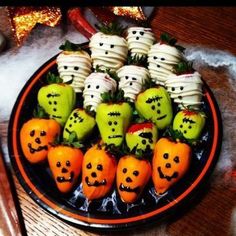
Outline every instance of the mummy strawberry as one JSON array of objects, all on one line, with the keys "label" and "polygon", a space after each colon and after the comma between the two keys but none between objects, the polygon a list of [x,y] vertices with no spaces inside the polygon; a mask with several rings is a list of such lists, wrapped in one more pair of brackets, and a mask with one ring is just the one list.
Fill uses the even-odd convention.
[{"label": "mummy strawberry", "polygon": [[183,50],[182,46],[176,45],[176,39],[172,38],[167,34],[162,34],[161,36],[161,40],[159,43],[152,45],[148,53],[148,60],[149,64],[148,67],[152,80],[157,84],[164,85],[166,80],[169,75],[173,73],[173,66],[177,64],[183,57],[181,50]]},{"label": "mummy strawberry", "polygon": [[130,50],[131,54],[131,56],[137,55],[141,56],[145,56],[147,55],[150,48],[154,43],[156,40],[151,28],[137,27],[130,27],[127,32],[128,33],[126,38],[128,43],[128,49]]},{"label": "mummy strawberry", "polygon": [[136,109],[140,115],[144,117],[145,119],[150,120],[156,125],[158,129],[164,129],[171,124],[172,119],[173,115],[171,100],[169,95],[165,88],[161,86],[156,87],[147,89],[143,92],[139,93],[135,102],[135,105]]},{"label": "mummy strawberry", "polygon": [[150,122],[146,122],[144,123],[140,123],[134,124],[131,126],[129,128],[126,134],[126,141],[128,148],[129,146],[130,151],[134,149],[134,148],[139,149],[143,150],[141,151],[146,151],[153,150],[154,148],[154,146],[158,138],[158,131],[155,125],[156,124],[154,124]]},{"label": "mummy strawberry", "polygon": [[60,77],[62,78],[64,83],[70,83],[73,88],[74,88],[75,92],[82,92],[82,91],[84,87],[84,81],[87,76],[91,73],[91,65],[92,61],[88,53],[85,51],[81,49],[76,45],[66,40],[65,45],[64,44],[59,48],[64,50],[59,54],[59,55],[56,60],[57,60],[58,69]]},{"label": "mummy strawberry", "polygon": [[90,107],[91,112],[92,111],[96,111],[97,106],[102,102],[102,99],[101,94],[106,92],[110,92],[111,93],[115,92],[117,85],[116,81],[112,78],[111,78],[109,74],[100,72],[94,72],[87,77],[85,81],[85,88],[83,92],[84,102],[83,107],[85,108]]},{"label": "mummy strawberry", "polygon": [[[109,26],[103,26],[99,29],[103,32],[99,32],[95,34],[91,37],[89,45],[91,52],[91,57],[93,61],[93,68],[99,67],[105,69],[110,69],[114,71],[115,71],[124,65],[125,61],[126,61],[128,52],[128,48],[127,43],[125,39],[119,35],[121,35],[123,31],[123,29],[116,24],[114,23],[112,24],[107,25]],[[114,34],[118,34],[118,35],[114,35]]]},{"label": "mummy strawberry", "polygon": [[202,112],[186,109],[185,110],[179,111],[176,115],[173,122],[173,129],[176,130],[180,131],[184,137],[185,138],[188,140],[198,140],[204,127],[206,118],[206,115]]},{"label": "mummy strawberry", "polygon": [[96,115],[96,121],[102,138],[103,142],[109,145],[110,144],[114,144],[115,146],[119,146],[122,144],[125,134],[126,131],[130,123],[132,116],[132,109],[128,102],[114,101],[110,101],[111,97],[109,97],[109,94],[103,94],[104,102],[98,105]]},{"label": "mummy strawberry", "polygon": [[201,75],[197,72],[193,70],[192,65],[193,64],[183,61],[176,65],[175,70],[175,74],[168,76],[165,85],[167,88],[167,90],[170,94],[171,98],[173,98],[174,102],[177,103],[180,108],[187,107],[198,109],[202,103],[202,98],[203,94],[202,91],[202,87],[203,83],[201,79]]},{"label": "mummy strawberry", "polygon": [[83,109],[78,108],[74,110],[73,111],[70,115],[65,125],[63,133],[63,138],[67,140],[68,140],[71,133],[74,132],[75,132],[79,141],[82,141],[88,137],[91,133],[93,129],[96,124],[94,117],[89,114]]},{"label": "mummy strawberry", "polygon": [[149,80],[150,76],[148,71],[145,67],[134,65],[126,65],[122,67],[117,71],[117,74],[120,79],[119,84],[119,89],[122,89],[124,92],[124,97],[129,99],[133,103],[135,99],[137,95],[137,94],[141,92],[143,88],[143,85]]},{"label": "mummy strawberry", "polygon": [[[45,112],[49,114],[50,118],[52,118],[59,122],[63,127],[75,105],[75,101],[76,97],[74,89],[69,85],[61,83],[53,83],[48,85],[41,87],[39,91],[38,90],[38,95],[37,97],[39,105],[44,108]],[[50,73],[48,75],[48,79],[56,80],[60,81],[60,79],[56,76]]]}]

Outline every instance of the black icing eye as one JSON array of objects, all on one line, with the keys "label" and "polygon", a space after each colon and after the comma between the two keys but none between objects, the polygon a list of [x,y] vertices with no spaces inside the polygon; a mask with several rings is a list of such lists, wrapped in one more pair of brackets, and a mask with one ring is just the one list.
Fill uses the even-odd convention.
[{"label": "black icing eye", "polygon": [[183,125],[181,123],[180,128],[183,128]]},{"label": "black icing eye", "polygon": [[117,121],[114,121],[114,125],[117,125]]},{"label": "black icing eye", "polygon": [[110,45],[110,48],[114,48],[114,45]]},{"label": "black icing eye", "polygon": [[157,103],[158,108],[161,104],[159,103]]},{"label": "black icing eye", "polygon": [[103,166],[100,164],[98,165],[97,166],[97,170],[102,171],[103,170]]},{"label": "black icing eye", "polygon": [[179,157],[177,155],[174,159],[174,162],[179,163]]},{"label": "black icing eye", "polygon": [[144,144],[146,144],[146,140],[143,139],[142,142],[142,144],[146,145]]},{"label": "black icing eye", "polygon": [[158,58],[155,56],[152,58],[155,60]]},{"label": "black icing eye", "polygon": [[74,70],[78,71],[79,69],[80,68],[76,66],[75,65]]},{"label": "black icing eye", "polygon": [[134,176],[138,176],[139,175],[139,171],[134,171],[133,174]]},{"label": "black icing eye", "polygon": [[50,106],[52,103],[51,101],[48,102]]},{"label": "black icing eye", "polygon": [[133,81],[137,80],[137,79],[133,77],[132,79]]},{"label": "black icing eye", "polygon": [[127,172],[127,168],[124,168],[123,171],[123,173],[126,173]]},{"label": "black icing eye", "polygon": [[187,127],[190,129],[193,127],[191,126]]},{"label": "black icing eye", "polygon": [[86,167],[88,168],[86,169],[91,169],[92,167],[91,163],[88,163]]},{"label": "black icing eye", "polygon": [[61,163],[59,162],[57,162],[56,165],[57,167],[61,167]]},{"label": "black icing eye", "polygon": [[72,118],[74,117],[70,117],[70,120],[74,119]]},{"label": "black icing eye", "polygon": [[99,89],[100,86],[98,85],[97,84],[96,89]]},{"label": "black icing eye", "polygon": [[110,122],[109,120],[108,125],[111,126],[112,124],[111,120]]},{"label": "black icing eye", "polygon": [[103,43],[99,43],[100,46],[103,46]]},{"label": "black icing eye", "polygon": [[182,86],[181,85],[180,90],[183,90],[185,88]]},{"label": "black icing eye", "polygon": [[125,78],[127,81],[129,77],[127,76],[125,76]]},{"label": "black icing eye", "polygon": [[170,89],[173,91],[175,91],[175,88],[173,87]]},{"label": "black icing eye", "polygon": [[168,153],[164,153],[163,155],[164,159],[168,159],[169,156]]},{"label": "black icing eye", "polygon": [[33,130],[30,132],[30,136],[33,137],[35,134],[35,130]]},{"label": "black icing eye", "polygon": [[70,167],[68,166],[70,166],[70,161],[66,161],[66,166]]},{"label": "black icing eye", "polygon": [[181,101],[182,97],[182,96],[178,96],[178,97]]},{"label": "black icing eye", "polygon": [[92,85],[88,85],[87,88],[90,88],[91,86]]},{"label": "black icing eye", "polygon": [[45,131],[41,131],[40,134],[40,136],[46,136],[46,132]]},{"label": "black icing eye", "polygon": [[166,58],[161,58],[162,61],[166,60],[164,59]]},{"label": "black icing eye", "polygon": [[136,31],[132,31],[133,34],[136,34]]},{"label": "black icing eye", "polygon": [[152,110],[155,110],[155,106],[153,104],[151,107]]},{"label": "black icing eye", "polygon": [[143,37],[144,33],[142,30],[140,33],[139,31],[140,35],[142,35]]},{"label": "black icing eye", "polygon": [[65,71],[68,67],[66,66],[64,66]]},{"label": "black icing eye", "polygon": [[54,101],[54,105],[57,105],[57,103],[58,102]]}]

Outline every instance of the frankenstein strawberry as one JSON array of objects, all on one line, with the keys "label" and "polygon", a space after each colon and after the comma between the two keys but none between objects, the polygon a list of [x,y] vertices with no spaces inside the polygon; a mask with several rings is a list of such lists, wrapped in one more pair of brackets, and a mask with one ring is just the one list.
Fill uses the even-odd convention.
[{"label": "frankenstein strawberry", "polygon": [[126,143],[130,150],[133,150],[134,148],[139,149],[143,150],[141,151],[146,151],[153,150],[158,137],[158,131],[156,127],[153,123],[149,122],[145,122],[145,123],[132,124],[134,125],[130,126],[126,134]]},{"label": "frankenstein strawberry", "polygon": [[173,129],[181,132],[184,137],[189,140],[198,140],[204,127],[206,118],[205,114],[202,112],[192,110],[184,109],[186,110],[179,111],[176,115],[173,122]]},{"label": "frankenstein strawberry", "polygon": [[[96,120],[102,139],[104,143],[109,144],[114,144],[115,146],[119,146],[122,144],[125,134],[126,131],[130,123],[132,116],[132,109],[129,103],[125,102],[121,102],[115,99],[117,101],[108,101],[111,99],[108,95],[110,94],[103,94],[103,98],[105,98],[105,96],[108,96],[107,102],[104,102],[98,105],[96,115]],[[119,92],[122,93],[122,91]]]},{"label": "frankenstein strawberry", "polygon": [[139,94],[136,99],[135,104],[136,109],[140,115],[144,117],[145,119],[150,120],[156,125],[158,129],[164,129],[171,124],[172,118],[173,116],[171,100],[167,91],[161,86],[153,88],[150,88]]},{"label": "frankenstein strawberry", "polygon": [[[62,126],[64,125],[66,121],[74,107],[76,98],[74,89],[69,85],[61,83],[53,83],[48,85],[41,87],[38,93],[38,101],[39,105],[43,107],[45,111],[49,114],[50,118],[52,118],[59,122]],[[49,77],[53,78],[53,75],[49,73]]]}]

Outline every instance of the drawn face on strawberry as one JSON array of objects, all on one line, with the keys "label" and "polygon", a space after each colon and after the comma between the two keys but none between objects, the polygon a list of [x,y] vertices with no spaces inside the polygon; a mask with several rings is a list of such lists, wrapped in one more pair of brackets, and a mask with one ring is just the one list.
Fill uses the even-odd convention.
[{"label": "drawn face on strawberry", "polygon": [[138,149],[145,151],[153,150],[158,137],[158,132],[156,127],[153,123],[149,122],[145,123],[135,124],[131,126],[130,126],[126,134],[126,142],[130,150],[131,150],[136,147]]},{"label": "drawn face on strawberry", "polygon": [[170,187],[181,179],[187,171],[189,167],[191,158],[191,150],[190,146],[184,143],[172,141],[167,138],[161,138],[155,145],[153,161],[152,162],[152,177],[157,194],[162,194],[167,191]]},{"label": "drawn face on strawberry", "polygon": [[98,199],[105,196],[110,191],[113,184],[115,178],[116,168],[117,164],[115,158],[109,154],[104,150],[95,145],[91,148],[85,153],[84,158],[82,169],[82,176],[83,192],[86,197],[90,200]]},{"label": "drawn face on strawberry", "polygon": [[163,129],[167,127],[171,123],[173,115],[172,109],[171,100],[168,93],[167,92],[164,87],[158,86],[160,87],[152,88],[148,89],[138,95],[136,100],[135,102],[135,106],[139,114],[144,117],[144,118],[152,121],[156,125],[158,129]]},{"label": "drawn face on strawberry", "polygon": [[135,156],[130,155],[122,157],[119,161],[117,168],[116,181],[118,192],[122,200],[127,203],[132,203],[136,201],[142,192],[144,188],[148,182],[151,176],[151,167],[150,163],[146,160],[136,158]]},{"label": "drawn face on strawberry", "polygon": [[20,139],[21,145],[24,155],[27,159],[29,161],[32,163],[38,163],[44,161],[47,157],[48,151],[51,146],[51,144],[54,140],[60,133],[61,128],[58,122],[52,119],[46,119],[34,118],[24,123],[20,131]]},{"label": "drawn face on strawberry", "polygon": [[180,131],[186,139],[188,139],[197,140],[200,136],[205,124],[205,117],[204,113],[195,111],[185,110],[181,110],[183,111],[179,111],[176,115],[173,122],[173,129],[176,130]]},{"label": "drawn face on strawberry", "polygon": [[113,104],[102,103],[97,107],[96,120],[102,139],[105,144],[113,144],[117,146],[120,146],[124,138],[124,135],[130,123],[130,122],[132,115],[132,110],[131,106],[127,103]]},{"label": "drawn face on strawberry", "polygon": [[61,146],[63,145],[59,146],[53,147],[49,150],[48,155],[48,159],[50,170],[51,170],[58,189],[59,189],[60,192],[65,193],[69,192],[77,182],[82,168],[83,154],[81,150],[80,149],[67,146]]},{"label": "drawn face on strawberry", "polygon": [[66,123],[64,128],[63,137],[64,138],[68,140],[71,133],[74,131],[76,132],[78,140],[80,141],[85,139],[92,131],[96,123],[94,118],[87,113],[86,112],[85,110],[77,108],[78,109],[73,110]]},{"label": "drawn face on strawberry", "polygon": [[59,122],[62,126],[64,125],[73,108],[75,104],[75,98],[76,98],[74,89],[69,85],[59,83],[61,84],[52,84],[45,86],[41,87],[38,93],[38,101],[40,106],[44,108],[44,109],[50,116],[50,118],[52,118]]}]

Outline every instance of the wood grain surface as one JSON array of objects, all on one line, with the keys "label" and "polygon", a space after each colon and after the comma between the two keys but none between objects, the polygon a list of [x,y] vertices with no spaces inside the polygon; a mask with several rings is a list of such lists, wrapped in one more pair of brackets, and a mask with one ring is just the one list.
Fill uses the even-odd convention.
[{"label": "wood grain surface", "polygon": [[[186,211],[168,221],[161,224],[154,224],[150,226],[132,230],[125,232],[126,235],[164,235],[175,236],[184,235],[188,236],[197,235],[225,235],[235,235],[236,233],[236,195],[236,180],[227,172],[215,170],[199,199],[196,199],[196,203]],[[158,7],[153,15],[151,24],[154,31],[158,36],[162,31],[166,31],[176,36],[180,41],[195,45],[195,44],[228,51],[235,55],[236,53],[236,8],[230,7]],[[38,235],[68,236],[79,235],[105,235],[110,233],[91,232],[71,226],[51,215],[38,206],[25,192],[14,175],[13,175],[27,231],[29,236]],[[221,110],[224,124],[226,126],[235,121],[236,107],[235,103],[236,97],[235,92],[229,82],[227,72],[222,68],[203,67],[199,71],[213,91]],[[236,134],[234,129],[231,134],[224,134],[223,139],[225,146],[229,139],[227,135],[230,135],[230,147],[224,149],[236,153]],[[2,142],[6,144],[8,120],[0,123],[0,130]],[[4,33],[10,37],[10,32],[2,25],[0,28]],[[222,158],[225,153],[221,153],[220,158]],[[0,22],[3,22],[1,18],[1,10],[0,13]],[[13,42],[10,47],[14,47]],[[231,114],[227,114],[230,109]],[[119,232],[115,235],[121,235]]]}]

